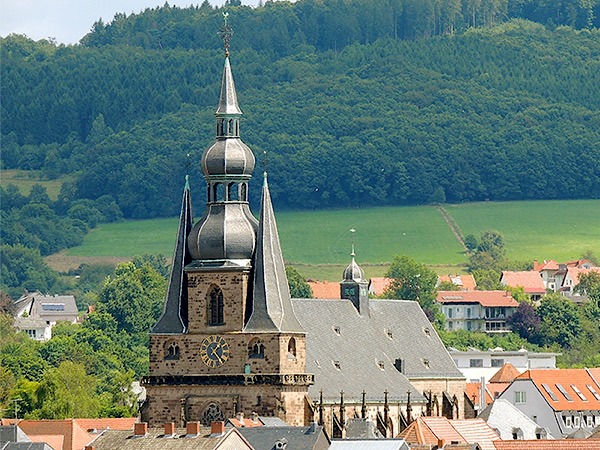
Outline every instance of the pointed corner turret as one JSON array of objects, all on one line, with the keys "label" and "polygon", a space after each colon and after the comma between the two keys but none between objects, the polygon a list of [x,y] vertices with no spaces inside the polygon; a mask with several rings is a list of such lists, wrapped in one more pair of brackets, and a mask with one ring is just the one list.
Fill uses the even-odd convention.
[{"label": "pointed corner turret", "polygon": [[342,280],[340,284],[341,298],[350,300],[354,304],[360,315],[370,316],[370,307],[368,293],[368,284],[363,269],[355,262],[355,251],[354,236],[355,230],[351,228],[352,238],[352,243],[351,262],[344,271]]},{"label": "pointed corner turret", "polygon": [[192,228],[193,219],[191,197],[189,183],[189,176],[186,175],[176,244],[172,264],[167,293],[163,314],[152,330],[152,333],[164,333],[168,334],[183,333],[187,332],[187,286],[186,277],[184,273],[184,268],[192,259],[189,252],[187,244],[188,236]]},{"label": "pointed corner turret", "polygon": [[254,258],[254,275],[252,313],[244,330],[249,332],[264,331],[295,332],[304,332],[293,311],[288,282],[286,275],[284,262],[269,190],[266,173],[265,173],[263,187],[256,252]]},{"label": "pointed corner turret", "polygon": [[221,84],[221,89],[219,99],[218,107],[215,115],[220,116],[240,116],[243,114],[238,105],[237,97],[228,54],[225,58],[224,67]]}]

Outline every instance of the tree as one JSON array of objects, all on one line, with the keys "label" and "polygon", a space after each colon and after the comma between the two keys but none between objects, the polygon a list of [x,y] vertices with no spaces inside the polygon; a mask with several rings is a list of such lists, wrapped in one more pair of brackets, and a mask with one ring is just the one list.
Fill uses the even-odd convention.
[{"label": "tree", "polygon": [[5,314],[11,316],[14,314],[14,301],[9,295],[2,291],[0,291],[0,314]]},{"label": "tree", "polygon": [[541,321],[540,328],[541,344],[550,345],[556,343],[563,347],[570,347],[575,341],[582,331],[580,314],[575,304],[563,296],[557,293],[547,294],[542,301],[538,309],[538,313]]},{"label": "tree", "polygon": [[148,332],[158,319],[161,313],[166,293],[166,280],[148,264],[144,263],[138,268],[133,262],[119,264],[115,270],[114,276],[107,279],[99,295],[98,311],[109,313],[117,320],[119,330],[124,330],[130,333]]},{"label": "tree", "polygon": [[469,234],[465,236],[464,240],[464,244],[468,251],[470,252],[474,251],[477,247],[478,246],[478,242],[476,238],[473,234]]},{"label": "tree", "polygon": [[575,292],[589,296],[590,300],[594,302],[600,306],[600,272],[590,271],[591,272],[580,274],[579,277],[579,283],[575,287]]},{"label": "tree", "polygon": [[513,315],[507,319],[507,324],[510,326],[511,330],[530,342],[535,343],[539,342],[540,334],[539,336],[541,320],[534,306],[527,301],[523,301],[519,305]]},{"label": "tree", "polygon": [[389,269],[385,275],[392,280],[383,294],[384,297],[389,298],[418,301],[432,323],[443,324],[443,317],[436,299],[436,294],[437,274],[423,264],[419,263],[407,256],[403,255],[395,257]]},{"label": "tree", "polygon": [[295,268],[290,266],[286,266],[286,274],[288,281],[290,292],[291,298],[313,298],[314,294],[309,284],[307,283],[305,278]]},{"label": "tree", "polygon": [[476,248],[469,258],[469,268],[471,271],[481,269],[497,269],[504,260],[506,252],[505,247],[505,242],[503,237],[498,231],[489,230],[484,232],[479,240]]},{"label": "tree", "polygon": [[503,288],[500,283],[501,275],[499,271],[488,269],[476,269],[471,272],[475,280],[478,290],[498,290]]}]

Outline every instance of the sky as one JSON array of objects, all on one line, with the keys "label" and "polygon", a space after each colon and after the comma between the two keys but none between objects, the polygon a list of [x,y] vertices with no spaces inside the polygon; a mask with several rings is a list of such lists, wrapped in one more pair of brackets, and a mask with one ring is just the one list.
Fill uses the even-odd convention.
[{"label": "sky", "polygon": [[[10,33],[24,34],[35,40],[53,38],[59,43],[68,44],[75,44],[86,34],[91,30],[93,24],[100,18],[105,22],[110,22],[116,13],[138,13],[146,9],[164,5],[166,0],[0,0],[0,36],[5,37]],[[201,4],[203,0],[168,0],[169,5],[173,6],[186,7],[192,5]],[[242,4],[249,5],[256,5],[259,0],[242,0]],[[209,0],[212,5],[221,6],[225,0]]]}]

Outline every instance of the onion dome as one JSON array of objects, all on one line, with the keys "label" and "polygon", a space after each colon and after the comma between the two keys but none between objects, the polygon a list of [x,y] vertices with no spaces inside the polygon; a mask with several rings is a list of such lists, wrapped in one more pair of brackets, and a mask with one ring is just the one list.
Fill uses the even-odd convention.
[{"label": "onion dome", "polygon": [[343,273],[343,281],[365,281],[365,275],[363,269],[356,263],[354,258],[355,256],[354,252],[352,252],[352,260],[350,264],[346,268]]}]

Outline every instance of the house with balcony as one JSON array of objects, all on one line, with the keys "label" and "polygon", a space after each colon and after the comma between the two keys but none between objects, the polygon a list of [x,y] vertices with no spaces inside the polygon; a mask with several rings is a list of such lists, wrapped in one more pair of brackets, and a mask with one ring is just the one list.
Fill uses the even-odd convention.
[{"label": "house with balcony", "polygon": [[488,333],[509,332],[510,328],[507,324],[507,320],[516,310],[518,304],[509,291],[439,291],[436,300],[440,303],[442,312],[445,317],[445,330],[459,330],[480,331]]}]

